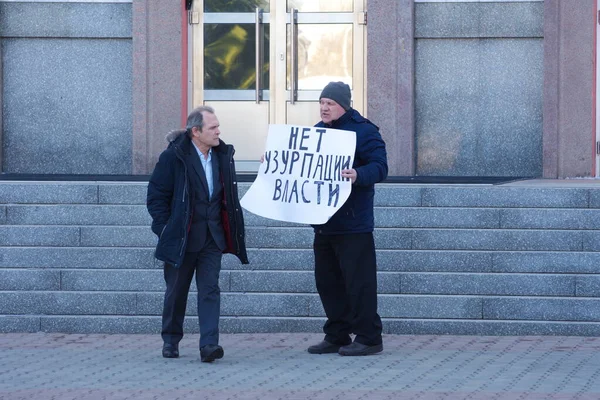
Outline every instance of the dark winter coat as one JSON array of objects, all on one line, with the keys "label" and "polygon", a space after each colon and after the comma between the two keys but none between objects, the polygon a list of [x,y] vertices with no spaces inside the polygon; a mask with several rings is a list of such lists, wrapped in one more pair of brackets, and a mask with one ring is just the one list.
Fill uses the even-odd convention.
[{"label": "dark winter coat", "polygon": [[[178,267],[182,263],[186,248],[192,213],[190,178],[192,171],[188,170],[184,156],[191,151],[196,151],[185,130],[178,130],[168,135],[169,146],[161,154],[149,181],[147,195],[147,208],[152,218],[152,231],[159,237],[154,256],[160,260]],[[219,145],[213,148],[213,157],[218,157],[220,180],[224,190],[221,212],[221,218],[227,245],[223,252],[236,255],[244,265],[248,263],[245,241],[244,224],[242,210],[239,203],[236,175],[233,156],[235,151],[232,145],[228,145],[221,141]]]},{"label": "dark winter coat", "polygon": [[331,125],[327,125],[321,121],[315,126],[356,132],[356,148],[353,166],[357,173],[357,177],[352,187],[351,193],[348,199],[340,209],[333,215],[329,221],[321,225],[313,225],[315,232],[323,234],[334,234],[365,233],[374,231],[374,185],[387,177],[388,169],[385,143],[380,135],[378,127],[365,118],[357,111],[351,108],[337,120],[333,121]]}]

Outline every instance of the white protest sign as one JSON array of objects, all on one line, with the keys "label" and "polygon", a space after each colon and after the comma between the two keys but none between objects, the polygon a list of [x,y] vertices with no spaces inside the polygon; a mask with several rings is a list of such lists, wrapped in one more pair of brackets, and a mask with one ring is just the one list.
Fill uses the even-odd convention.
[{"label": "white protest sign", "polygon": [[272,219],[290,222],[313,224],[324,224],[340,208],[349,197],[351,190],[351,181],[341,176],[341,170],[352,168],[356,144],[356,132],[323,128],[287,125],[270,125],[267,140],[264,161],[260,166],[256,179],[247,192],[241,200],[242,207],[257,215]]}]

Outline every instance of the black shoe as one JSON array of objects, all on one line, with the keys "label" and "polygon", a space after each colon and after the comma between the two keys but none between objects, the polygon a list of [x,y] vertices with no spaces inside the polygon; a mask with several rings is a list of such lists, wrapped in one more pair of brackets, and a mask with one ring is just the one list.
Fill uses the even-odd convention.
[{"label": "black shoe", "polygon": [[311,346],[307,349],[308,352],[312,354],[323,354],[338,353],[338,352],[341,347],[341,345],[328,342],[328,341],[323,340],[323,341],[315,345]]},{"label": "black shoe", "polygon": [[354,342],[349,345],[341,347],[339,350],[339,354],[343,356],[364,356],[379,353],[383,351],[383,345],[381,344],[370,346],[362,344],[357,342]]},{"label": "black shoe", "polygon": [[223,348],[218,345],[211,344],[203,346],[200,350],[201,360],[203,362],[213,362],[214,360],[223,358],[224,354]]},{"label": "black shoe", "polygon": [[174,344],[164,343],[162,351],[162,356],[165,358],[178,358],[179,356],[178,344]]}]

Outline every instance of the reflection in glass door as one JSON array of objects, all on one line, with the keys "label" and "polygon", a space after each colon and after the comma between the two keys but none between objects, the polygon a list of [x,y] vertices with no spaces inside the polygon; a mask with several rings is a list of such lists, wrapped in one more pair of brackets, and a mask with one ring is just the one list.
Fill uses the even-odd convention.
[{"label": "reflection in glass door", "polygon": [[318,97],[323,87],[330,81],[344,81],[352,87],[353,107],[364,113],[366,88],[364,84],[365,64],[365,0],[194,0],[192,7],[191,27],[192,81],[192,108],[204,104],[214,106],[220,121],[223,140],[235,145],[238,172],[255,172],[258,168],[258,160],[263,151],[269,123],[312,125],[319,120]]}]

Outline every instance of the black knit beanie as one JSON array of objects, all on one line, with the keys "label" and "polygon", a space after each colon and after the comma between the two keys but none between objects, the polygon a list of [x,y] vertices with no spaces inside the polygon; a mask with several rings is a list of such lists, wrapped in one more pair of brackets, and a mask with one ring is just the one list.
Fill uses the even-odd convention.
[{"label": "black knit beanie", "polygon": [[331,82],[325,86],[319,98],[319,99],[324,98],[332,99],[333,100],[346,110],[350,109],[351,95],[350,86],[343,82],[339,81],[337,82]]}]

